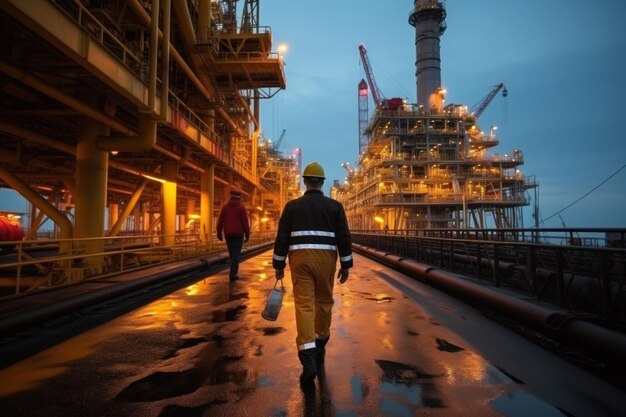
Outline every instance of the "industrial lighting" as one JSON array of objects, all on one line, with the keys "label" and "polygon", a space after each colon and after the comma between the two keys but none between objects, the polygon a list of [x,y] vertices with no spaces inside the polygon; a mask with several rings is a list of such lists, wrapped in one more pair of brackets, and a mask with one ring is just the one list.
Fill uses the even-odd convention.
[{"label": "industrial lighting", "polygon": [[384,221],[384,219],[383,218],[379,216],[375,216],[374,219],[375,222],[382,224]]},{"label": "industrial lighting", "polygon": [[277,50],[279,54],[283,55],[288,51],[288,47],[287,44],[283,43],[281,43],[280,45],[279,43]]},{"label": "industrial lighting", "polygon": [[494,132],[499,128],[495,125],[494,125],[490,127],[490,138],[493,138],[494,136]]},{"label": "industrial lighting", "polygon": [[143,177],[148,179],[162,183],[162,184],[166,182],[166,180],[164,179],[159,178],[155,177],[145,174],[141,174]]},{"label": "industrial lighting", "polygon": [[190,214],[187,216],[191,219],[195,219],[193,220],[199,219],[202,217],[198,214]]}]

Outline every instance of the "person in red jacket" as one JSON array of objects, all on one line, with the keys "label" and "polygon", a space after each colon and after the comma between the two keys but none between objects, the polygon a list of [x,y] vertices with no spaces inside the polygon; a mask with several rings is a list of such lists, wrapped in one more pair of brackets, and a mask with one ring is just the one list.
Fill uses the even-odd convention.
[{"label": "person in red jacket", "polygon": [[241,202],[241,192],[235,188],[230,191],[230,199],[221,209],[217,225],[217,237],[221,242],[225,236],[230,260],[230,269],[229,276],[230,280],[235,280],[239,278],[238,274],[240,254],[245,239],[245,243],[249,240],[250,230],[247,211],[245,207]]}]

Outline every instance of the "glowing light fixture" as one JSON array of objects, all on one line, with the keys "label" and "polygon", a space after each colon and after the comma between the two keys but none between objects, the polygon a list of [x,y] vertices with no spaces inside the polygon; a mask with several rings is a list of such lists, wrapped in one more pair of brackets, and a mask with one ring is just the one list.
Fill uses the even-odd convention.
[{"label": "glowing light fixture", "polygon": [[141,174],[143,177],[148,179],[162,183],[162,184],[166,182],[166,180],[161,178],[155,177],[145,174]]}]

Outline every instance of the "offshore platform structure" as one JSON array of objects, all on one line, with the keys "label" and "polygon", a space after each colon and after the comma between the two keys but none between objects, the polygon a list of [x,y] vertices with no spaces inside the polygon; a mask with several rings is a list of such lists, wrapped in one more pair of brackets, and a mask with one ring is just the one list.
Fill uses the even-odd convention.
[{"label": "offshore platform structure", "polygon": [[286,156],[279,150],[287,130],[283,129],[278,140],[274,144],[262,135],[260,137],[258,151],[258,165],[263,168],[259,173],[259,181],[265,192],[261,195],[260,204],[257,209],[263,211],[260,221],[262,222],[261,230],[276,230],[279,217],[286,202],[299,197],[302,193],[300,186],[300,148],[295,148]]},{"label": "offshore platform structure", "polygon": [[[277,219],[287,194],[278,194],[259,177],[267,170],[265,152],[259,150],[261,101],[286,88],[283,57],[272,51],[272,35],[269,27],[259,25],[259,0],[96,0],[1,0],[0,5],[0,27],[6,40],[0,47],[0,188],[12,188],[29,202],[31,209],[26,239],[31,241],[47,218],[54,222],[54,236],[63,239],[58,252],[103,253],[105,239],[126,233],[162,235],[162,246],[172,247],[178,236],[192,225],[203,244],[214,242],[215,220],[233,185],[241,190],[249,207],[261,207],[265,213],[251,212],[252,222],[260,225],[262,217]],[[104,257],[86,256],[83,276],[97,274],[106,267]],[[300,178],[289,170],[280,174],[281,187],[298,186]]]},{"label": "offshore platform structure", "polygon": [[[349,171],[344,184],[335,183],[331,194],[344,204],[351,229],[360,230],[447,228],[511,228],[522,227],[522,207],[529,204],[524,193],[537,184],[527,180],[518,168],[524,162],[522,151],[516,148],[508,155],[489,154],[489,150],[499,144],[494,125],[486,135],[478,125],[476,120],[501,89],[504,96],[508,93],[503,84],[496,85],[483,101],[471,109],[459,104],[445,105],[445,91],[441,85],[440,54],[440,37],[445,31],[446,10],[443,3],[433,0],[416,0],[408,21],[416,30],[416,58],[417,104],[408,104],[400,99],[375,99],[376,108],[371,120],[364,130],[365,138],[359,138],[359,159],[357,168]],[[382,96],[375,82],[362,44],[359,48],[372,93]],[[368,91],[359,86],[359,104]],[[359,109],[359,126],[363,124],[360,104]],[[490,224],[488,213],[492,216],[494,225]]]}]

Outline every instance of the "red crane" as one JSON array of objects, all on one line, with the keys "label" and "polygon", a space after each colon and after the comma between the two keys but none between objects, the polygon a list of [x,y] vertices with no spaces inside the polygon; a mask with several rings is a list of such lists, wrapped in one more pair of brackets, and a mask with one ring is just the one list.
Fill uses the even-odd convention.
[{"label": "red crane", "polygon": [[500,90],[503,89],[502,94],[503,97],[507,97],[508,91],[503,83],[498,83],[500,84],[495,85],[488,95],[480,102],[476,104],[470,109],[473,116],[477,119],[483,112],[493,99]]},{"label": "red crane", "polygon": [[382,104],[385,98],[376,83],[373,72],[371,68],[366,50],[364,44],[360,44],[359,48],[361,59],[363,64],[370,89],[371,90],[374,102],[377,108]]}]

